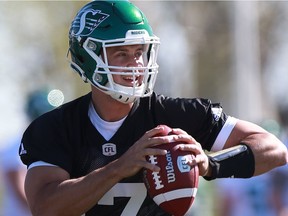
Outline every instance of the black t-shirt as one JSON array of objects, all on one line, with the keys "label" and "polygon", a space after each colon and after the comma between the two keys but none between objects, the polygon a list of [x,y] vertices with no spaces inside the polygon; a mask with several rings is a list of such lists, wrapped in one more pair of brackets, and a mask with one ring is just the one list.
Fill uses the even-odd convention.
[{"label": "black t-shirt", "polygon": [[[227,118],[219,104],[212,104],[211,101],[204,99],[174,99],[153,93],[150,97],[141,98],[135,102],[131,111],[119,129],[110,140],[105,140],[102,136],[92,124],[88,116],[89,104],[91,100],[91,93],[65,104],[60,107],[41,116],[29,125],[23,136],[21,146],[19,151],[23,163],[29,166],[32,162],[42,161],[56,165],[64,169],[69,173],[71,178],[75,178],[83,176],[94,170],[99,168],[118,158],[147,131],[161,124],[165,124],[173,128],[181,128],[190,134],[202,145],[203,149],[210,150],[218,134],[224,125]],[[142,178],[142,173],[140,172],[134,176],[124,179],[118,183],[91,209],[86,214],[87,216],[122,215],[152,216],[169,215],[161,210],[147,194]]]}]

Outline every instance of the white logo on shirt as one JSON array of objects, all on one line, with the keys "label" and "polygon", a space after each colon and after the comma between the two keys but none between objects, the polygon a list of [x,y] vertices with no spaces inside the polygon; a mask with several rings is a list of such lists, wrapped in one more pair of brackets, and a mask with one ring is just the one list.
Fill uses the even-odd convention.
[{"label": "white logo on shirt", "polygon": [[103,145],[102,146],[102,151],[103,155],[108,156],[112,156],[116,154],[117,153],[116,146],[115,144],[111,143],[107,143]]},{"label": "white logo on shirt", "polygon": [[27,152],[24,147],[23,143],[21,143],[20,148],[20,155],[27,154]]},{"label": "white logo on shirt", "polygon": [[216,107],[211,109],[213,110],[212,111],[213,117],[215,121],[219,121],[220,117],[221,117],[222,111],[223,109],[220,107]]}]

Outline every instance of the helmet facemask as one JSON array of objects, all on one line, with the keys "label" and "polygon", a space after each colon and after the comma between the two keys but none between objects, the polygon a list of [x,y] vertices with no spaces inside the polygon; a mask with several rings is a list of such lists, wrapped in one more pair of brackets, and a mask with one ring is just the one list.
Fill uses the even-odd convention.
[{"label": "helmet facemask", "polygon": [[[132,103],[136,98],[148,96],[152,94],[158,71],[158,64],[156,63],[159,44],[159,39],[156,37],[151,37],[144,34],[144,37],[131,36],[134,31],[128,31],[127,33],[128,37],[122,39],[110,40],[101,40],[88,37],[82,46],[90,56],[94,59],[96,67],[91,80],[89,78],[90,83],[105,93],[108,94],[115,99],[123,103]],[[107,47],[138,45],[143,44],[144,50],[143,57],[144,65],[140,67],[130,67],[113,65],[109,65],[109,60],[107,56]],[[113,80],[113,75],[122,75],[131,78],[132,86],[126,86],[118,84]],[[99,50],[97,46],[101,46],[101,54],[97,55],[96,50]],[[145,34],[145,30],[137,31]]]}]

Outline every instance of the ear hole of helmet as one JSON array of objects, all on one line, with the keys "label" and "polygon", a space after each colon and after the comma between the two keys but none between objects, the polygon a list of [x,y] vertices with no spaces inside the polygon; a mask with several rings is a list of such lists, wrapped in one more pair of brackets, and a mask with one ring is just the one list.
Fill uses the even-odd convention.
[{"label": "ear hole of helmet", "polygon": [[[101,85],[104,86],[107,84],[108,80],[108,79],[107,75],[103,74],[95,73],[94,76],[94,80]],[[99,69],[99,70],[103,70],[104,71],[103,69]]]},{"label": "ear hole of helmet", "polygon": [[94,52],[97,50],[97,46],[96,43],[92,42],[94,41],[89,40],[87,44],[88,49],[89,49]]}]

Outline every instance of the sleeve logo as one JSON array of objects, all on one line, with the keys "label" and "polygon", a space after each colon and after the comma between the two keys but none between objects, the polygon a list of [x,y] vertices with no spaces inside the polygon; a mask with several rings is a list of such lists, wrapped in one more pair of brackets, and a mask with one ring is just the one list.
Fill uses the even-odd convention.
[{"label": "sleeve logo", "polygon": [[213,109],[212,107],[212,112],[213,118],[217,123],[221,117],[223,109],[220,107],[214,107]]},{"label": "sleeve logo", "polygon": [[23,143],[21,143],[20,148],[19,154],[22,155],[27,154],[27,152],[24,147]]}]

